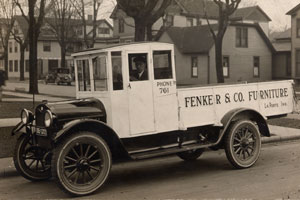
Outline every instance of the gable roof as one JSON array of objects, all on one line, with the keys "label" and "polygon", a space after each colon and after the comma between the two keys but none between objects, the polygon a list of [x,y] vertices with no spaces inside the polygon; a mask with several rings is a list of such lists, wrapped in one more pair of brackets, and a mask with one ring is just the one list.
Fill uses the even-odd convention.
[{"label": "gable roof", "polygon": [[290,15],[294,15],[296,11],[297,12],[300,8],[300,3],[285,14]]},{"label": "gable roof", "polygon": [[272,21],[268,15],[258,6],[251,6],[253,7],[248,7],[240,8],[235,11],[231,17],[232,18],[251,19],[249,20],[253,19],[253,15],[257,16],[257,12],[258,12],[266,19],[264,20],[261,19],[260,21]]},{"label": "gable roof", "polygon": [[[218,5],[211,0],[174,0],[174,2],[167,8],[165,12],[168,13],[179,13],[179,14],[187,16],[200,17],[204,18],[205,16],[205,9],[209,18],[212,19],[217,19],[219,15],[219,10]],[[237,20],[246,19],[253,19],[257,21],[271,21],[270,17],[258,6],[254,6],[250,7],[238,8],[233,14],[233,15],[229,17],[234,20],[239,19]],[[110,14],[110,18],[117,18],[117,12],[119,12],[120,8],[116,5],[111,15]],[[261,14],[259,15],[259,17],[257,13]]]},{"label": "gable roof", "polygon": [[[209,51],[212,47],[214,43],[214,42],[212,37],[208,26],[194,26],[192,27],[170,27],[166,32],[170,37],[178,49],[183,53],[208,53]],[[217,26],[212,26],[214,30],[215,28],[216,30]]]},{"label": "gable roof", "polygon": [[[179,50],[180,52],[185,54],[196,53],[208,53],[213,46],[214,45],[214,41],[210,31],[208,25],[203,26],[183,27],[170,27],[166,32],[170,37],[174,44]],[[271,52],[275,52],[275,50],[271,42],[259,24],[237,23],[231,23],[230,26],[238,26],[253,27],[255,28],[270,50]],[[211,26],[213,30],[217,30],[217,25],[215,24]]]}]

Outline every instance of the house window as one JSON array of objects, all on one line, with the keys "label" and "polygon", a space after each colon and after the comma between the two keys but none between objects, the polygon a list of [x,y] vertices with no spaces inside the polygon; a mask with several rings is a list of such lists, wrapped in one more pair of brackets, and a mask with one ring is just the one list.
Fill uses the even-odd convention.
[{"label": "house window", "polygon": [[192,58],[191,56],[191,60],[192,74],[192,78],[197,78],[198,76],[198,58],[193,56]]},{"label": "house window", "polygon": [[99,27],[98,30],[98,34],[109,34],[110,33],[109,28],[107,28]]},{"label": "house window", "polygon": [[14,63],[14,72],[18,72],[18,60],[15,60]]},{"label": "house window", "polygon": [[12,42],[9,42],[9,53],[12,53]]},{"label": "house window", "polygon": [[259,70],[260,72],[260,57],[256,56],[253,58],[253,77],[257,77],[256,78],[260,76]]},{"label": "house window", "polygon": [[165,26],[167,27],[175,25],[174,24],[174,16],[172,15],[167,14],[166,19]]},{"label": "house window", "polygon": [[187,27],[189,27],[193,26],[193,18],[187,18]]},{"label": "house window", "polygon": [[13,72],[13,61],[11,60],[9,60],[9,72]]},{"label": "house window", "polygon": [[15,42],[15,49],[14,47],[15,52],[18,52],[18,44],[19,43]]},{"label": "house window", "polygon": [[300,77],[300,49],[298,50],[296,50],[296,76],[299,77]]},{"label": "house window", "polygon": [[298,19],[297,20],[297,30],[296,31],[298,32],[296,33],[298,38],[300,38],[300,18]]},{"label": "house window", "polygon": [[291,54],[287,54],[286,61],[286,67],[287,65],[286,72],[287,76],[291,76]]},{"label": "house window", "polygon": [[237,27],[236,30],[236,47],[242,47],[247,48],[248,46],[248,29],[245,27]]},{"label": "house window", "polygon": [[46,52],[51,52],[51,42],[47,41],[44,41],[43,44],[43,51]]},{"label": "house window", "polygon": [[119,33],[124,33],[124,19],[122,18],[119,19],[119,25],[118,23],[119,27]]},{"label": "house window", "polygon": [[229,76],[229,71],[230,67],[229,63],[230,65],[229,60],[229,56],[223,56],[223,65],[222,63],[223,67],[223,76],[226,78],[230,77]]},{"label": "house window", "polygon": [[25,72],[29,72],[29,60],[25,60]]}]

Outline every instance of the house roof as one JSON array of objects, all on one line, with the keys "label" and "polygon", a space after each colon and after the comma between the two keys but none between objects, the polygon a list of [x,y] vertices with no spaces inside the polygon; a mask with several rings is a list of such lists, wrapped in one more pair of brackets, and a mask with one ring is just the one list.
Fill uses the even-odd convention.
[{"label": "house roof", "polygon": [[[214,19],[218,18],[219,14],[219,9],[217,5],[211,0],[174,0],[175,3],[171,4],[166,10],[167,13],[178,12],[183,15],[190,16],[205,17],[205,9],[209,18]],[[255,18],[256,21],[271,21],[270,17],[258,6],[251,6],[253,7],[238,8],[235,12],[230,18],[233,19],[250,19]],[[111,15],[110,14],[110,18],[115,18],[117,17],[117,13],[119,10],[118,5],[116,5]],[[260,13],[261,18],[257,18],[257,13]]]},{"label": "house roof", "polygon": [[300,8],[300,3],[285,14],[290,15],[296,14],[294,13],[297,12]]},{"label": "house roof", "polygon": [[[49,29],[51,28],[41,28],[41,32],[39,36],[39,40],[56,40],[55,34]],[[26,33],[27,33],[29,25],[28,24],[28,23],[24,17],[19,15],[16,15],[15,18],[18,23],[23,34]],[[99,19],[101,20],[97,20],[97,24],[106,23],[110,29],[113,29],[112,25],[105,19]],[[71,21],[74,25],[78,25],[82,24],[82,21],[79,19],[72,19],[72,21]],[[44,21],[44,22],[49,23],[55,23],[55,19],[53,18],[46,18]],[[90,23],[87,19],[87,24],[90,25]]]},{"label": "house roof", "polygon": [[[170,27],[166,32],[170,37],[178,49],[183,53],[208,53],[209,51],[212,47],[214,43],[213,39],[212,37],[208,26],[194,26],[192,27]],[[217,28],[217,26],[213,26],[213,28]]]},{"label": "house roof", "polygon": [[256,16],[257,16],[256,12],[258,11],[258,12],[262,14],[262,15],[265,19],[267,21],[272,21],[268,15],[258,6],[254,6],[252,7],[248,7],[240,8],[235,11],[231,17],[232,18],[250,19],[252,19],[254,17],[253,14]]},{"label": "house roof", "polygon": [[[177,48],[183,53],[187,54],[194,53],[208,53],[213,46],[214,45],[214,41],[208,26],[206,25],[204,26],[182,27],[170,27],[166,32],[174,43]],[[262,28],[258,24],[236,23],[231,23],[230,26],[241,26],[254,27],[262,38],[268,47],[269,47],[270,51],[275,52],[275,50],[272,44],[264,32]],[[217,29],[217,25],[212,25],[212,29],[215,30]]]}]

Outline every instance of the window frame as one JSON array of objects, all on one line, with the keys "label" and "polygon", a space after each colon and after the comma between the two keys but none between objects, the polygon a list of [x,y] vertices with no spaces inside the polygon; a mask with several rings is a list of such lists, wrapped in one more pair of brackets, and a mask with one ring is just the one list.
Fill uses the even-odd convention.
[{"label": "window frame", "polygon": [[119,18],[118,21],[118,32],[120,33],[124,33],[125,31],[125,26],[124,23],[125,25],[124,20],[123,18]]},{"label": "window frame", "polygon": [[[51,52],[51,41],[44,41],[43,44],[43,52]],[[50,45],[47,45],[48,44]]]},{"label": "window frame", "polygon": [[98,34],[110,34],[110,32],[109,28],[105,27],[98,27]]},{"label": "window frame", "polygon": [[[260,78],[260,56],[253,56],[253,77],[256,78]],[[258,72],[257,76],[255,73],[255,68],[257,67],[258,68],[257,72]],[[255,66],[256,63],[258,63],[258,66]],[[259,62],[256,62],[256,58],[257,60]]]},{"label": "window frame", "polygon": [[14,60],[14,72],[19,72],[19,60]]},{"label": "window frame", "polygon": [[[197,56],[191,56],[191,78],[198,78],[199,75],[198,71],[199,71],[198,58]],[[196,63],[196,66],[194,66],[194,63]],[[197,69],[195,72],[194,69],[195,68]],[[193,73],[196,72],[196,75]],[[195,61],[197,62],[194,62]]]},{"label": "window frame", "polygon": [[[226,55],[223,55],[222,57],[222,61],[223,75],[224,78],[230,78],[230,56]],[[225,58],[226,58],[228,62],[227,62],[227,75],[224,75],[224,69],[225,67],[226,68],[225,66],[224,68],[224,63]]]},{"label": "window frame", "polygon": [[[172,51],[170,50],[153,50],[152,53],[153,64],[153,68],[154,80],[160,80],[169,79],[173,79],[173,75],[172,60]],[[168,64],[167,62],[168,66],[166,67],[161,67],[163,68],[157,67],[155,66],[156,62],[155,57],[156,56],[158,55],[165,55],[167,56]],[[159,73],[160,71],[160,75],[159,77],[156,70],[158,69],[163,69],[162,71],[158,70]],[[169,75],[169,77],[164,77],[165,75]],[[164,73],[167,72],[169,73]]]},{"label": "window frame", "polygon": [[296,37],[299,38],[300,38],[300,18],[297,18],[296,21]]},{"label": "window frame", "polygon": [[[247,40],[249,40],[248,33],[248,27],[236,27],[236,47],[239,48],[248,48],[249,41]],[[245,44],[243,44],[243,39],[245,40]]]},{"label": "window frame", "polygon": [[9,60],[9,72],[14,72],[13,64],[13,60]]}]

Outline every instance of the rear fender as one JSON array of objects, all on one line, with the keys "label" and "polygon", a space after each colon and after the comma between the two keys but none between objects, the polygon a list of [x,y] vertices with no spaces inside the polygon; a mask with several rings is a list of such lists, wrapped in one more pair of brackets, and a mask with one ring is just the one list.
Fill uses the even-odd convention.
[{"label": "rear fender", "polygon": [[58,143],[65,137],[73,133],[83,131],[87,131],[92,132],[97,134],[104,139],[110,148],[111,152],[112,152],[113,156],[117,157],[124,156],[128,156],[128,153],[122,142],[116,133],[113,129],[103,122],[97,120],[91,119],[77,119],[79,120],[74,120],[67,123],[64,126],[61,130],[57,132],[56,136],[54,138],[54,143]]},{"label": "rear fender", "polygon": [[244,119],[248,119],[252,121],[256,122],[259,128],[260,133],[265,136],[270,137],[270,133],[269,128],[266,121],[266,118],[261,115],[260,113],[255,110],[246,108],[239,108],[232,110],[225,114],[221,121],[221,124],[222,122],[224,128],[222,130],[220,139],[223,138],[224,135],[228,129],[231,122],[234,121]]}]

